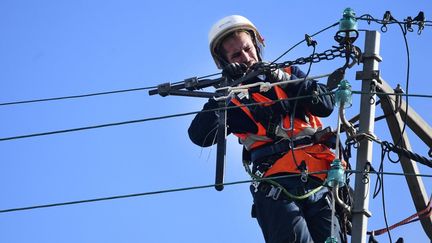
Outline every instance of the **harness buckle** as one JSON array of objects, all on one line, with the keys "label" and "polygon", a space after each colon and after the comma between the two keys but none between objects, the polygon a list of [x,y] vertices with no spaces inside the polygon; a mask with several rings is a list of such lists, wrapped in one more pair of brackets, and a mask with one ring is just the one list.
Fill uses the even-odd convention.
[{"label": "harness buckle", "polygon": [[305,183],[308,181],[308,177],[307,170],[302,170],[301,173],[301,177],[300,177],[302,182]]},{"label": "harness buckle", "polygon": [[266,197],[270,197],[274,200],[278,200],[282,191],[282,188],[280,187],[278,187],[271,185],[271,189],[270,190],[267,194]]},{"label": "harness buckle", "polygon": [[[258,192],[258,188],[261,182],[256,180],[252,180],[254,181],[250,184],[254,187],[254,191],[255,193]],[[264,174],[264,173],[258,170],[254,173],[257,177],[262,178]]]}]

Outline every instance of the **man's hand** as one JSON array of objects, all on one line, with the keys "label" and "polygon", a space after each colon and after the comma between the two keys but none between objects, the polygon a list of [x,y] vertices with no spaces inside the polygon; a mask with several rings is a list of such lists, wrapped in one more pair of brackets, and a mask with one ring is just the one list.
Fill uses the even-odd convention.
[{"label": "man's hand", "polygon": [[290,75],[282,70],[281,69],[277,69],[269,63],[267,62],[258,62],[253,65],[252,65],[250,69],[253,70],[264,70],[264,74],[267,76],[267,80],[272,83],[277,82],[290,80]]},{"label": "man's hand", "polygon": [[237,63],[232,63],[224,67],[222,72],[223,76],[225,76],[233,80],[236,80],[244,76],[244,75],[248,68],[246,64],[242,63],[241,64]]}]

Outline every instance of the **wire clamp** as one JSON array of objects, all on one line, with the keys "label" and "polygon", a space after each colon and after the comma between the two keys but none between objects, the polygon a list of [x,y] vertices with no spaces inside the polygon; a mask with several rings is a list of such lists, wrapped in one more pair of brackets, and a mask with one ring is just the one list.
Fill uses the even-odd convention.
[{"label": "wire clamp", "polygon": [[354,214],[362,214],[369,218],[373,215],[372,214],[369,210],[365,209],[358,210],[354,209],[352,209],[351,213]]},{"label": "wire clamp", "polygon": [[381,83],[380,76],[380,71],[378,70],[374,70],[370,72],[358,71],[356,73],[356,80],[376,80]]}]

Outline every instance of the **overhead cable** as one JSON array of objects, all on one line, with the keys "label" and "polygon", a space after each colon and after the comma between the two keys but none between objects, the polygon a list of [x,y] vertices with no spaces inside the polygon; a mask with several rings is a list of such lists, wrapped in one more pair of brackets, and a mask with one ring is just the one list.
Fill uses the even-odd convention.
[{"label": "overhead cable", "polygon": [[[3,213],[31,210],[45,208],[56,207],[79,204],[90,203],[94,202],[105,201],[128,198],[146,196],[176,192],[194,190],[209,188],[213,188],[218,185],[221,186],[228,186],[240,184],[250,183],[254,181],[254,180],[244,180],[240,181],[230,182],[218,184],[213,184],[197,186],[178,188],[155,191],[138,193],[121,195],[112,196],[81,200],[72,201],[56,203],[36,205],[32,206],[3,209],[0,210],[0,214]],[[431,175],[425,174],[401,173],[391,172],[376,172],[370,171],[369,174],[381,174],[403,176],[425,177],[432,178],[432,173]],[[301,176],[303,174],[290,174],[274,177],[268,177],[255,180],[264,180],[273,179],[271,180],[293,177]],[[329,172],[326,170],[325,171],[309,172],[305,172],[309,175],[321,174]],[[351,170],[346,170],[346,173],[360,173],[364,175],[365,171]]]},{"label": "overhead cable", "polygon": [[[305,39],[303,39],[290,48],[278,57],[271,62],[271,64],[275,63],[292,50],[307,40]],[[313,37],[329,29],[338,25],[339,25],[339,21],[335,23],[309,36],[312,37]]]},{"label": "overhead cable", "polygon": [[[175,192],[202,189],[215,187],[217,184],[209,184],[211,185],[206,185],[187,187],[170,189],[155,191],[121,195],[105,197],[89,199],[73,201],[57,203],[38,205],[25,207],[5,209],[0,210],[0,213],[4,213],[36,209],[54,207],[70,205],[88,203],[101,201],[105,201],[119,199],[137,197],[153,195],[158,194],[162,194]],[[241,180],[243,181],[228,182],[220,184],[222,186],[227,186],[239,184],[249,183],[254,180]],[[300,176],[295,174],[288,175],[280,176],[276,177],[272,177],[272,179],[277,179]],[[322,173],[326,173],[324,172],[317,172],[314,174]]]},{"label": "overhead cable", "polygon": [[[0,138],[0,142],[27,138],[58,134],[88,130],[109,127],[138,123],[146,122],[150,121],[166,119],[177,117],[192,115],[200,113],[211,112],[222,110],[236,109],[238,108],[258,105],[263,104],[271,104],[286,101],[315,97],[315,95],[304,95],[306,96],[301,96],[290,98],[273,101],[265,102],[259,102],[241,105],[242,106],[235,106],[218,108],[206,110],[188,112],[175,114],[156,117],[145,118],[141,119],[104,124],[82,127],[60,130],[45,132],[7,137]],[[406,96],[423,97],[432,98],[432,95],[425,95],[405,94],[383,93],[379,93],[383,95],[397,95]],[[325,95],[329,95],[334,93],[332,92],[319,94],[318,96]],[[359,94],[364,93],[357,91],[352,91],[353,94]],[[377,94],[378,92],[374,92]]]},{"label": "overhead cable", "polygon": [[[170,115],[155,117],[134,120],[119,122],[104,124],[83,127],[68,129],[53,131],[45,132],[30,134],[7,137],[0,138],[0,142],[4,141],[21,139],[35,137],[50,135],[88,130],[101,128],[108,127],[138,123],[171,118],[191,115],[201,113],[212,112],[221,110],[238,109],[238,108],[252,106],[262,104],[271,104],[280,102],[285,101],[300,99],[304,99],[309,97],[313,97],[311,94],[306,96],[301,96],[274,101],[264,102],[259,102],[241,105],[239,106],[224,107],[206,110],[196,111],[181,113]],[[321,94],[322,95],[328,95],[333,93],[329,93]]]},{"label": "overhead cable", "polygon": [[[70,99],[82,98],[96,96],[100,96],[105,95],[122,93],[140,91],[148,90],[157,88],[157,86],[150,86],[148,87],[134,88],[128,89],[116,90],[100,92],[84,94],[77,95],[63,96],[59,97],[45,98],[28,100],[16,101],[6,102],[0,103],[0,106],[16,105],[21,104],[35,103],[51,101]],[[197,79],[201,79],[221,74],[219,73],[214,73],[216,74],[205,75],[207,76],[198,77]],[[181,83],[184,81],[179,81],[171,84],[174,85]]]}]

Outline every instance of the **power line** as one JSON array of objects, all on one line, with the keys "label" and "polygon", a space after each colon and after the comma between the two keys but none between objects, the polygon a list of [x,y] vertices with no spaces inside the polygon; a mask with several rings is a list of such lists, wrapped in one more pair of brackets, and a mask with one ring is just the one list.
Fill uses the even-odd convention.
[{"label": "power line", "polygon": [[[258,102],[254,103],[246,104],[239,106],[225,107],[206,110],[195,111],[175,114],[156,117],[145,118],[141,119],[119,122],[104,124],[82,127],[60,130],[45,132],[30,134],[7,137],[0,138],[0,142],[4,141],[21,139],[35,137],[50,135],[88,130],[109,127],[138,123],[171,118],[191,115],[200,113],[211,112],[222,110],[236,109],[241,107],[245,107],[258,105],[263,104],[278,103],[278,102],[295,100],[309,98],[315,96],[311,95],[307,95],[305,96],[301,96],[290,98],[273,101],[267,102]],[[432,95],[401,94],[387,93],[382,93],[377,92],[373,93],[366,93],[369,94],[398,95],[405,96],[412,96],[428,98],[432,98]],[[356,91],[352,91],[353,94],[362,94],[365,92]],[[328,93],[320,94],[320,96],[333,94],[333,91]]]},{"label": "power line", "polygon": [[[36,103],[42,102],[53,101],[69,99],[83,98],[95,96],[100,96],[105,95],[122,93],[140,91],[148,90],[157,88],[157,86],[151,86],[147,87],[135,88],[128,89],[116,90],[100,92],[84,94],[66,96],[47,98],[36,99],[28,100],[16,101],[0,103],[0,106],[17,105],[21,104]],[[196,79],[201,79],[206,78],[217,75],[221,74],[219,73],[215,73],[215,74],[206,75],[206,76],[199,77]],[[172,85],[176,85],[185,81],[180,81],[178,82],[172,83]]]},{"label": "power line", "polygon": [[[250,183],[255,180],[249,179],[251,180],[246,180],[216,184],[212,184],[197,186],[178,188],[163,190],[149,192],[121,195],[106,197],[89,199],[73,201],[57,203],[38,205],[25,207],[6,209],[0,210],[0,213],[14,212],[19,211],[38,209],[43,208],[56,207],[70,205],[88,203],[101,201],[105,201],[119,199],[144,196],[176,192],[193,190],[209,188],[217,186],[227,186],[239,184]],[[281,176],[268,178],[266,179],[278,179],[292,177],[300,176],[300,174],[292,174],[288,175]],[[323,173],[325,172],[317,172],[313,174]]]},{"label": "power line", "polygon": [[[65,133],[81,131],[107,127],[123,125],[137,123],[145,122],[149,121],[165,119],[176,117],[185,116],[200,113],[200,112],[195,111],[193,112],[189,112],[170,115],[155,117],[127,121],[112,123],[98,125],[83,127],[69,129],[61,130],[46,132],[23,135],[22,135],[10,137],[0,138],[0,142],[9,140],[13,140],[26,138],[42,136],[58,134]],[[211,110],[207,111],[205,112],[210,112]]]},{"label": "power line", "polygon": [[[113,94],[130,92],[147,90],[157,88],[157,86],[151,86],[149,87],[134,88],[128,89],[116,90],[100,92],[84,94],[65,96],[48,98],[34,99],[29,100],[15,101],[0,103],[0,106],[16,105],[21,104],[35,103],[60,100],[82,98]],[[368,14],[366,14],[356,18],[359,20],[363,20],[368,22],[372,21],[381,24],[406,24],[409,22],[403,21],[398,21],[394,20],[390,21],[386,21],[379,19],[377,19]],[[274,60],[272,63],[274,63],[302,43],[305,42],[305,38],[294,45]],[[318,31],[309,37],[313,37],[333,27],[337,26],[340,22],[336,22]],[[222,73],[215,73],[197,78],[200,79],[211,77],[216,75],[220,75]],[[432,21],[424,21],[425,26],[431,26]],[[178,82],[172,83],[172,85],[184,82],[180,81]],[[419,24],[415,22],[411,23],[415,25]]]},{"label": "power line", "polygon": [[[4,141],[21,139],[35,137],[50,135],[88,130],[123,125],[137,123],[166,119],[171,118],[191,115],[200,113],[211,112],[222,110],[239,109],[237,108],[252,106],[262,104],[269,104],[292,100],[302,99],[310,97],[313,97],[313,95],[308,95],[306,96],[301,96],[274,101],[264,102],[258,102],[254,103],[246,104],[239,106],[224,107],[206,110],[195,111],[175,114],[163,116],[147,118],[127,121],[112,123],[96,125],[76,128],[45,132],[9,137],[0,138],[0,142]],[[329,95],[333,93],[331,92],[320,95]]]},{"label": "power line", "polygon": [[399,93],[395,93],[377,92],[368,92],[356,91],[352,91],[353,94],[363,94],[376,95],[380,95],[397,96],[413,97],[426,98],[432,98],[432,95],[419,94],[415,94]]},{"label": "power line", "polygon": [[[276,62],[292,50],[298,46],[302,43],[306,41],[306,39],[303,39],[294,45],[278,57],[271,62],[272,64]],[[311,35],[310,37],[313,37],[329,29],[338,25],[340,23],[338,22],[335,23],[330,25],[331,26],[326,27],[319,31]]]},{"label": "power line", "polygon": [[10,102],[0,103],[0,106],[14,105],[23,104],[34,103],[50,101],[61,100],[79,98],[104,95],[112,94],[129,92],[146,90],[156,88],[154,85],[153,87],[149,87],[137,88],[118,90],[110,91],[94,93],[67,96],[59,97],[47,98],[30,100],[16,101]]},{"label": "power line", "polygon": [[[301,176],[301,174],[290,174],[274,177],[269,177],[253,180],[254,179],[222,183],[220,184],[210,184],[206,185],[196,186],[177,188],[155,191],[138,193],[121,195],[80,200],[64,202],[48,204],[44,204],[24,207],[20,207],[0,210],[0,213],[4,213],[22,211],[38,209],[44,208],[57,207],[71,205],[88,203],[120,199],[146,196],[176,192],[202,189],[211,188],[217,186],[228,186],[240,184],[250,183],[256,181],[261,181],[270,179],[274,180],[279,179]],[[346,170],[346,173],[359,173],[376,174],[389,175],[404,176],[427,177],[432,178],[432,174],[416,174],[408,173],[386,172],[381,172],[371,171],[367,172],[359,170]],[[306,173],[309,175],[328,173],[328,169],[323,171],[314,172]]]}]

